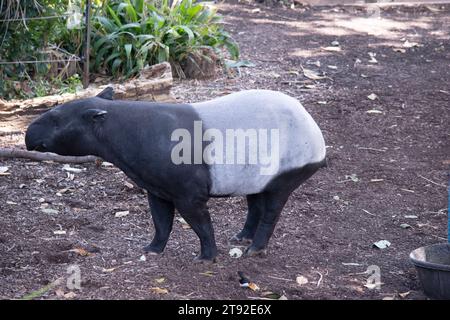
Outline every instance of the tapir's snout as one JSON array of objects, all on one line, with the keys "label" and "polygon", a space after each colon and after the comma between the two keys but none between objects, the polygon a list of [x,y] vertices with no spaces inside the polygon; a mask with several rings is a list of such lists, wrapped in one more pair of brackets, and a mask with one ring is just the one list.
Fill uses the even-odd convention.
[{"label": "tapir's snout", "polygon": [[46,144],[45,140],[40,132],[43,129],[40,126],[32,123],[28,128],[25,137],[25,142],[27,150],[31,151],[35,151],[46,152],[48,147],[47,146],[47,142]]}]

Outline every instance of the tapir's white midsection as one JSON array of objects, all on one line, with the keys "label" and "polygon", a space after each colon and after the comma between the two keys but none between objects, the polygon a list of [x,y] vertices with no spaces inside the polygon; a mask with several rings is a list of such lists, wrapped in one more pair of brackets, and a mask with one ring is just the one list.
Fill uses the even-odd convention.
[{"label": "tapir's white midsection", "polygon": [[[209,101],[192,104],[202,121],[203,129],[219,129],[225,138],[227,129],[267,129],[267,133],[274,129],[278,129],[279,135],[279,166],[277,171],[272,174],[261,174],[261,164],[210,164],[210,170],[211,182],[210,195],[242,195],[260,193],[273,178],[284,172],[304,166],[308,164],[322,161],[325,157],[325,145],[323,136],[318,126],[299,101],[280,92],[265,90],[249,90],[235,93]],[[268,139],[269,152],[271,151],[270,140],[270,135]]]}]

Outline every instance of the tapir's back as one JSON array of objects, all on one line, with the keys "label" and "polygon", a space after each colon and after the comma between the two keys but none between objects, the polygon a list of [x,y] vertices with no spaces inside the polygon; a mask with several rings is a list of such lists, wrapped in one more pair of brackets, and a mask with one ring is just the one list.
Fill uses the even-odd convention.
[{"label": "tapir's back", "polygon": [[[322,161],[325,157],[325,146],[322,134],[316,123],[303,107],[299,101],[282,93],[268,90],[249,90],[235,93],[209,101],[192,104],[202,122],[203,130],[216,129],[222,133],[224,150],[223,163],[211,163],[210,170],[212,185],[210,193],[214,195],[241,195],[257,193],[261,192],[272,179],[281,173],[300,168],[308,164]],[[227,153],[229,149],[230,138],[236,138],[235,142],[239,140],[238,136],[244,133],[246,139],[245,152],[247,153],[245,163],[238,163],[239,148],[236,144],[234,150],[235,154],[230,157]],[[252,148],[250,140],[257,143],[257,148]],[[257,163],[253,163],[256,157]]]}]

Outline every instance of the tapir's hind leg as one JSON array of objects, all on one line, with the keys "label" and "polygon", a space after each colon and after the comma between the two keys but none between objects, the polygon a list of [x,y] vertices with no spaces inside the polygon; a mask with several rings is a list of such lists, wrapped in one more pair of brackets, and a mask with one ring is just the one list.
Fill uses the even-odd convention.
[{"label": "tapir's hind leg", "polygon": [[217,250],[211,218],[206,205],[206,201],[202,200],[188,200],[179,201],[175,203],[177,209],[181,215],[191,227],[200,239],[201,249],[200,255],[195,259],[198,261],[203,261],[214,262],[217,255]]},{"label": "tapir's hind leg", "polygon": [[279,192],[266,192],[260,195],[262,196],[264,201],[264,211],[260,219],[253,238],[252,244],[247,248],[246,253],[248,255],[254,255],[264,251],[268,244],[269,240],[272,235],[276,224],[278,220],[282,210],[290,194],[290,193],[287,194]]},{"label": "tapir's hind leg", "polygon": [[169,238],[170,233],[172,229],[174,216],[174,204],[171,202],[162,199],[153,195],[149,194],[148,198],[155,230],[154,237],[150,245],[147,246],[143,249],[147,252],[152,253],[161,253],[164,249],[166,245]]},{"label": "tapir's hind leg", "polygon": [[248,212],[246,221],[242,231],[241,231],[230,239],[230,243],[241,243],[250,244],[252,241],[254,236],[261,217],[265,209],[265,201],[264,197],[262,193],[258,194],[247,195]]},{"label": "tapir's hind leg", "polygon": [[246,253],[249,255],[257,254],[264,251],[267,245],[284,206],[292,192],[301,184],[309,178],[321,167],[325,165],[325,159],[323,161],[306,165],[302,168],[291,170],[280,175],[270,182],[263,193],[260,194],[264,202],[264,212],[262,214],[251,245],[247,248]]}]

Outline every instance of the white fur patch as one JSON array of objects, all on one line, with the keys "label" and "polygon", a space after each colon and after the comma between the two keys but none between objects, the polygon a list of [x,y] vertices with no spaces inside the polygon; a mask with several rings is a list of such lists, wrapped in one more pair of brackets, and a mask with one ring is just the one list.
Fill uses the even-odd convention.
[{"label": "white fur patch", "polygon": [[[209,101],[192,104],[203,123],[203,129],[215,129],[220,130],[225,138],[227,129],[256,129],[256,131],[267,129],[268,133],[272,129],[278,129],[279,135],[279,163],[278,172],[271,174],[261,174],[261,163],[255,164],[210,164],[210,172],[212,184],[210,195],[242,195],[260,193],[272,179],[282,173],[293,169],[300,168],[308,164],[322,161],[325,157],[325,145],[323,136],[318,126],[299,101],[280,92],[265,90],[249,90],[235,93]],[[269,144],[268,154],[272,151]]]}]

